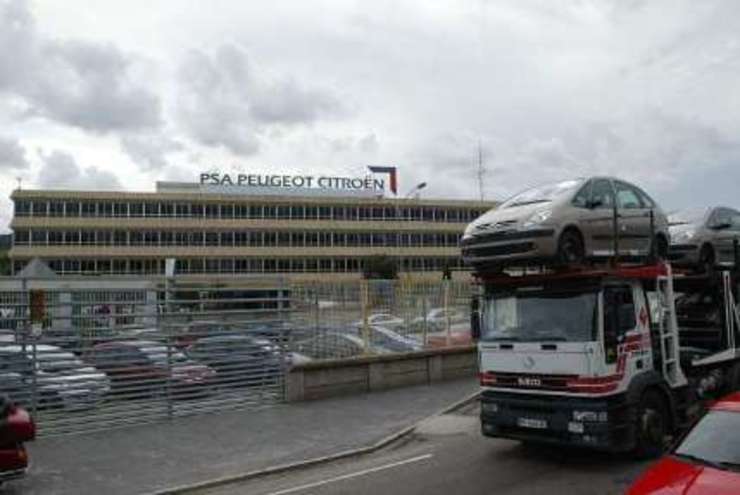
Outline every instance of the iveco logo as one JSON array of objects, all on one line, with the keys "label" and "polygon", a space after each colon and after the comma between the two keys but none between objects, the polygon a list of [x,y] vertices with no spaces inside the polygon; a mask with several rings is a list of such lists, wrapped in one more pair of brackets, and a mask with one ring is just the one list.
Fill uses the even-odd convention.
[{"label": "iveco logo", "polygon": [[527,369],[532,369],[535,365],[536,364],[534,359],[530,356],[526,356],[523,360],[523,366]]}]

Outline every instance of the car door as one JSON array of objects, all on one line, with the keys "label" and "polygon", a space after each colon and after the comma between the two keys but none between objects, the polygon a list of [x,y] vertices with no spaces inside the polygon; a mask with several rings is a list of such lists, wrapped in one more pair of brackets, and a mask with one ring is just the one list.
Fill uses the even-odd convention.
[{"label": "car door", "polygon": [[607,256],[613,253],[613,211],[615,199],[612,180],[604,178],[596,178],[586,183],[575,197],[572,204],[579,210],[578,222],[584,237],[586,251],[587,255],[598,256]]},{"label": "car door", "polygon": [[614,184],[618,210],[619,230],[619,242],[620,254],[635,256],[647,255],[650,247],[650,210],[644,203],[639,190],[624,182],[616,180]]},{"label": "car door", "polygon": [[710,218],[708,225],[713,233],[713,242],[718,263],[734,263],[734,239],[740,240],[740,215],[737,211],[726,208],[717,208]]}]

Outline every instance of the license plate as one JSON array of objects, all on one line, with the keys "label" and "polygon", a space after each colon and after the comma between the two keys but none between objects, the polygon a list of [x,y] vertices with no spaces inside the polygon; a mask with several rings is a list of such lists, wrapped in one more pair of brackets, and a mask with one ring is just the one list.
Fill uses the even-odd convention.
[{"label": "license plate", "polygon": [[524,428],[543,429],[547,429],[547,421],[545,420],[529,418],[521,418],[521,417],[517,419],[517,425]]}]

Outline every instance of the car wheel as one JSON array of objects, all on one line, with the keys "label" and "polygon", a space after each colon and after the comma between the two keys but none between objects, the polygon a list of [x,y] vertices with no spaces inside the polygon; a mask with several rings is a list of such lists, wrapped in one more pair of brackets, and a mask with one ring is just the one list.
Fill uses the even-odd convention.
[{"label": "car wheel", "polygon": [[668,259],[668,254],[669,248],[668,243],[665,237],[661,235],[657,235],[655,239],[655,246],[654,255],[660,260],[664,260]]},{"label": "car wheel", "polygon": [[558,244],[558,249],[557,253],[558,261],[564,264],[576,264],[584,262],[585,258],[585,250],[583,240],[579,232],[573,229],[568,229],[561,234]]},{"label": "car wheel", "polygon": [[650,390],[643,395],[637,409],[635,435],[636,433],[635,453],[638,458],[644,459],[657,457],[663,453],[665,446],[665,438],[668,432],[668,417],[666,405],[663,399],[658,392]]},{"label": "car wheel", "polygon": [[713,272],[716,262],[714,250],[711,245],[707,245],[709,244],[703,246],[700,252],[699,259],[699,268],[702,273],[709,273]]}]

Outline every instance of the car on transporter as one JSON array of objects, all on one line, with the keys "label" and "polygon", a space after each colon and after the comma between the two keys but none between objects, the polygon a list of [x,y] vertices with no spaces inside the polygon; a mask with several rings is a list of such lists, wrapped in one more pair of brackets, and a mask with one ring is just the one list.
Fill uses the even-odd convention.
[{"label": "car on transporter", "polygon": [[474,266],[485,266],[489,269],[523,264],[556,262],[575,265],[589,258],[614,256],[614,229],[616,212],[619,256],[631,258],[645,258],[652,252],[661,257],[667,256],[670,237],[666,215],[651,197],[637,186],[616,178],[608,177],[593,177],[568,180],[529,189],[516,195],[472,222],[466,229],[461,242],[463,258]]},{"label": "car on transporter", "polygon": [[735,250],[734,243],[735,239],[740,240],[740,211],[727,207],[720,206],[688,209],[670,213],[668,217],[670,234],[669,259],[677,266],[695,267],[702,271],[710,270],[716,265],[730,265],[735,263]]}]

